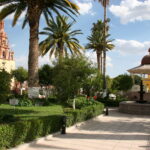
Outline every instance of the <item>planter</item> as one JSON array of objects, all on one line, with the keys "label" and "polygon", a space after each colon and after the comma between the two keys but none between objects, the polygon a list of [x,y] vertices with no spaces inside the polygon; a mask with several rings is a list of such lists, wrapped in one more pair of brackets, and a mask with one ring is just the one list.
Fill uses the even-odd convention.
[{"label": "planter", "polygon": [[15,98],[11,98],[13,99],[9,99],[9,104],[13,106],[15,106],[19,104],[19,100]]}]

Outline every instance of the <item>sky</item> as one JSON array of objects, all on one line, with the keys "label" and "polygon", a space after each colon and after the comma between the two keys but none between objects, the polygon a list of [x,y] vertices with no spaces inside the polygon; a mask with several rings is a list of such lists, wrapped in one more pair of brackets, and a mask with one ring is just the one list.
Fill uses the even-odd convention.
[{"label": "sky", "polygon": [[[150,0],[110,0],[110,4],[107,9],[107,17],[111,19],[110,26],[110,30],[111,38],[114,39],[113,43],[116,47],[112,50],[107,52],[107,73],[110,77],[114,77],[120,74],[127,73],[127,70],[136,66],[140,65],[142,57],[148,54],[148,48],[150,48]],[[15,52],[15,56],[16,66],[22,66],[27,68],[29,40],[29,30],[28,25],[23,31],[21,27],[22,23],[23,14],[15,27],[11,27],[12,21],[12,15],[5,19],[5,30],[8,36],[9,42],[11,49]],[[85,46],[88,42],[87,38],[91,32],[92,24],[98,22],[96,21],[103,18],[103,9],[101,5],[97,2],[93,0],[73,0],[80,8],[80,15],[77,17],[75,17],[76,23],[74,24],[73,29],[81,29],[83,34],[77,37],[79,40],[81,45]],[[96,64],[96,54],[92,50],[86,51],[86,56]],[[51,63],[47,54],[45,57],[39,59],[39,65],[41,66],[44,64]],[[44,20],[42,16],[40,23],[40,32],[46,25]],[[40,35],[40,41],[45,38]]]}]

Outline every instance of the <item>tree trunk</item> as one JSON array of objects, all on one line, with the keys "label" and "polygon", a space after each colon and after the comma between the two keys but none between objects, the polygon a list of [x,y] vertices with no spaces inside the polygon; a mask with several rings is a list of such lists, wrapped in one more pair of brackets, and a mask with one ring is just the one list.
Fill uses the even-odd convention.
[{"label": "tree trunk", "polygon": [[64,56],[64,54],[63,43],[61,42],[58,43],[59,51],[59,62],[60,64],[62,60]]},{"label": "tree trunk", "polygon": [[39,49],[39,39],[38,35],[39,31],[39,24],[41,13],[42,12],[39,8],[39,7],[35,2],[31,1],[30,0],[28,5],[29,23],[30,31],[29,48],[28,66],[28,84],[29,88],[28,92],[29,92],[28,94],[30,98],[35,97],[37,97],[39,93],[39,84],[38,67]]},{"label": "tree trunk", "polygon": [[97,62],[98,68],[98,72],[101,73],[101,59],[100,58],[101,54],[98,50],[97,53]]},{"label": "tree trunk", "polygon": [[101,51],[100,60],[100,66],[101,74],[103,74],[103,67],[102,69],[103,63],[103,55]]},{"label": "tree trunk", "polygon": [[[106,49],[104,46],[103,55],[103,88],[105,92],[107,87],[106,78]],[[105,22],[104,29],[104,36],[106,36],[106,19],[107,21],[106,12],[106,5],[105,3],[104,10],[104,24]],[[104,43],[106,43],[106,39],[104,37]]]}]

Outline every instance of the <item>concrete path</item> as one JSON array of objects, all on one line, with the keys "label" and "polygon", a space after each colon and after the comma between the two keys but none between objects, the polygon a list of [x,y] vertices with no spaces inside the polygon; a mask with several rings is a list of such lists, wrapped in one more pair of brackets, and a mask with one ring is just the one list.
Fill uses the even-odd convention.
[{"label": "concrete path", "polygon": [[119,113],[116,109],[111,109],[109,113],[111,115],[107,116],[100,116],[91,120],[88,121],[81,124],[76,127],[72,127],[68,129],[67,130],[67,134],[65,135],[55,135],[54,137],[50,136],[37,141],[30,144],[26,144],[22,145],[17,148],[13,149],[14,150],[150,150],[150,116],[138,116],[123,114]]}]

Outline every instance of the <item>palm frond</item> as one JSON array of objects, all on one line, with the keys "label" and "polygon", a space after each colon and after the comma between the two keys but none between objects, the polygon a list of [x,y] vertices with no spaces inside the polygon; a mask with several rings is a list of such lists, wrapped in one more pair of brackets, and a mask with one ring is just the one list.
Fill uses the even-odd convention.
[{"label": "palm frond", "polygon": [[18,7],[18,3],[14,3],[16,4],[10,4],[3,6],[5,7],[1,9],[3,10],[0,11],[0,20],[2,20],[14,12],[15,12],[16,8]]}]

